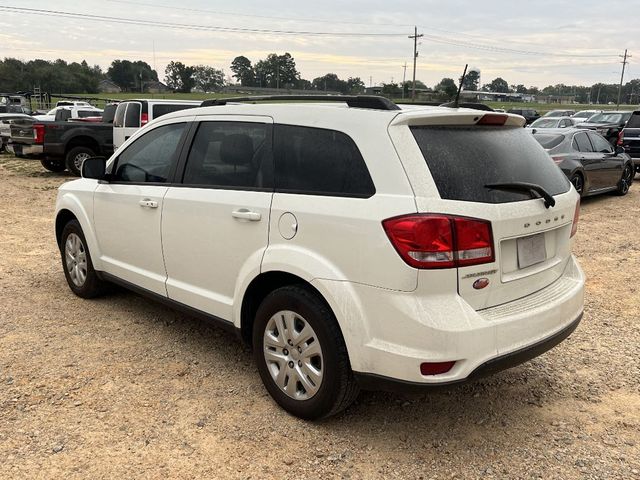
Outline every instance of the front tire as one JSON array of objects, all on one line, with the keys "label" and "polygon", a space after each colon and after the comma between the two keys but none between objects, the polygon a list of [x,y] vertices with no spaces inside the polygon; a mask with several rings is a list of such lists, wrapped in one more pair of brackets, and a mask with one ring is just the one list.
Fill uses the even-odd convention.
[{"label": "front tire", "polygon": [[622,175],[617,187],[616,193],[621,196],[623,196],[627,194],[633,181],[634,176],[634,172],[632,167],[628,163],[623,169]]},{"label": "front tire", "polygon": [[73,293],[82,298],[93,298],[102,294],[105,290],[105,283],[99,279],[93,266],[91,258],[81,226],[77,220],[71,220],[65,226],[62,232],[60,243],[60,250],[63,268],[66,280]]},{"label": "front tire", "polygon": [[65,162],[68,170],[72,173],[77,176],[81,176],[81,167],[84,160],[91,157],[96,156],[95,152],[92,149],[82,146],[72,148],[67,154]]},{"label": "front tire", "polygon": [[271,396],[283,409],[300,418],[313,420],[333,415],[348,407],[356,399],[359,389],[351,368],[345,343],[334,315],[324,301],[315,293],[301,286],[293,285],[276,289],[264,299],[257,311],[253,329],[253,345],[255,362],[265,387]]},{"label": "front tire", "polygon": [[45,169],[49,171],[58,173],[64,171],[66,168],[65,163],[61,160],[44,159],[40,161],[42,165]]}]

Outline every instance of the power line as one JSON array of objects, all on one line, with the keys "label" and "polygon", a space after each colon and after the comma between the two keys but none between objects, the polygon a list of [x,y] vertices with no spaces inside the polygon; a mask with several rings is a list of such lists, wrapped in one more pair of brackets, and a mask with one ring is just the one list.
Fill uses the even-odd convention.
[{"label": "power line", "polygon": [[412,89],[412,93],[411,97],[413,101],[415,101],[416,79],[416,69],[418,53],[417,46],[417,42],[418,38],[424,37],[424,34],[417,34],[417,26],[414,26],[414,35],[407,37],[414,40],[413,59],[413,74]]},{"label": "power line", "polygon": [[385,33],[381,32],[375,33],[370,32],[366,33],[356,32],[328,32],[283,30],[217,26],[163,22],[157,21],[148,21],[121,17],[117,17],[50,10],[25,8],[25,7],[4,6],[0,5],[0,11],[46,16],[54,16],[67,18],[135,25],[157,27],[203,31],[210,31],[232,33],[246,33],[286,35],[328,36],[339,37],[397,37],[404,36],[404,33]]}]

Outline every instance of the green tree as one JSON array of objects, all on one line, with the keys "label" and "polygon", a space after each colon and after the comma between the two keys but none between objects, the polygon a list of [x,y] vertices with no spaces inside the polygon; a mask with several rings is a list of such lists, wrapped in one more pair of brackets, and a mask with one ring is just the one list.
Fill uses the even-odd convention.
[{"label": "green tree", "polygon": [[363,81],[362,81],[360,77],[349,77],[346,82],[347,84],[347,93],[356,94],[361,93],[365,91],[365,85]]},{"label": "green tree", "polygon": [[260,86],[274,88],[280,88],[284,87],[288,88],[295,87],[300,77],[300,75],[296,68],[295,59],[288,53],[281,55],[273,53],[268,55],[266,59],[258,61],[255,65],[254,69],[256,76],[256,81]]},{"label": "green tree", "polygon": [[441,92],[449,99],[453,98],[457,93],[458,88],[456,84],[453,79],[449,78],[443,78],[434,88],[435,91]]},{"label": "green tree", "polygon": [[402,91],[400,87],[397,83],[393,82],[394,83],[385,84],[383,83],[382,93],[387,96],[392,97],[396,97],[401,95]]},{"label": "green tree", "polygon": [[463,90],[476,91],[479,89],[480,74],[477,70],[469,70],[466,75],[463,82]]},{"label": "green tree", "polygon": [[[409,96],[412,90],[413,82],[414,81],[408,80],[410,81],[405,81],[402,85],[404,92],[405,96]],[[421,89],[426,90],[429,88],[421,81],[416,79],[415,83],[416,89]]]},{"label": "green tree", "polygon": [[508,82],[500,77],[499,77],[495,79],[489,84],[490,91],[498,93],[509,93],[510,91],[509,85]]},{"label": "green tree", "polygon": [[332,73],[328,73],[321,77],[318,77],[312,80],[312,88],[316,90],[325,91],[335,91],[343,93],[346,93],[348,88],[347,82],[340,79],[336,74]]},{"label": "green tree", "polygon": [[203,65],[194,66],[194,71],[193,76],[196,89],[203,92],[219,91],[224,85],[224,74],[222,70],[219,70],[209,66]]},{"label": "green tree", "polygon": [[255,86],[255,72],[251,62],[247,57],[243,56],[238,56],[232,61],[231,65],[231,69],[234,73],[233,77],[234,77],[239,81],[242,86]]},{"label": "green tree", "polygon": [[195,68],[193,67],[187,66],[181,62],[170,61],[165,70],[165,79],[168,87],[182,93],[190,93],[195,84],[194,76]]},{"label": "green tree", "polygon": [[159,80],[156,72],[144,61],[114,60],[107,72],[107,76],[124,91],[140,91],[146,82]]}]

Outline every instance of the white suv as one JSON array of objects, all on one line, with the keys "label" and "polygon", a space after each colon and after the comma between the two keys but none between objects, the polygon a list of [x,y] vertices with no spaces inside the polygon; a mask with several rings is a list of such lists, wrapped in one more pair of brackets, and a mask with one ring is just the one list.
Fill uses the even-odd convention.
[{"label": "white suv", "polygon": [[517,115],[448,108],[400,110],[395,104],[375,97],[348,97],[328,103],[233,104],[215,100],[210,106],[168,114],[138,131],[106,162],[98,157],[84,161],[83,178],[62,185],[57,196],[55,229],[67,282],[74,293],[87,299],[103,292],[107,281],[120,284],[232,329],[253,347],[256,364],[267,390],[284,409],[307,420],[334,414],[349,405],[360,389],[412,389],[463,381],[525,361],[553,347],[573,331],[582,317],[584,276],[570,250],[580,211],[578,194],[538,143],[522,127],[525,120]]}]

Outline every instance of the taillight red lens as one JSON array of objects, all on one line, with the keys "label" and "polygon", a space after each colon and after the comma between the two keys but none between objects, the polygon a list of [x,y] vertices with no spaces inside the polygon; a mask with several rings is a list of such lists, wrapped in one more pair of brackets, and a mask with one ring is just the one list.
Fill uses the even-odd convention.
[{"label": "taillight red lens", "polygon": [[43,144],[44,142],[45,130],[45,125],[41,124],[35,124],[33,125],[34,137],[34,143],[37,144]]},{"label": "taillight red lens", "polygon": [[505,124],[508,117],[502,114],[493,114],[489,113],[482,116],[476,124],[477,125],[488,125],[497,126]]},{"label": "taillight red lens", "polygon": [[146,125],[149,121],[148,113],[142,113],[141,116],[141,121],[140,119],[141,126],[142,126]]},{"label": "taillight red lens", "polygon": [[490,222],[471,218],[433,214],[412,214],[388,219],[382,222],[386,233],[395,248],[406,263],[413,267],[423,269],[452,268],[494,262],[493,242]]},{"label": "taillight red lens", "polygon": [[576,234],[578,227],[579,216],[580,208],[580,200],[578,200],[575,211],[572,226],[570,237],[570,238],[574,236]]}]

